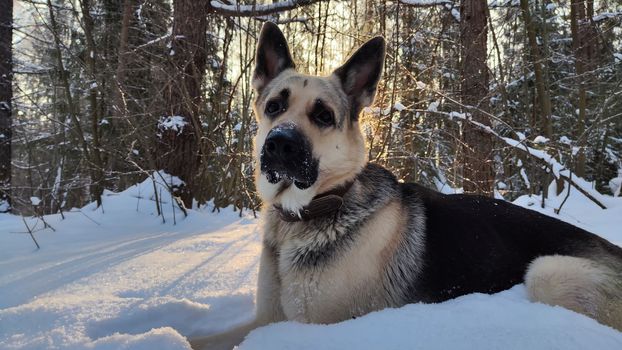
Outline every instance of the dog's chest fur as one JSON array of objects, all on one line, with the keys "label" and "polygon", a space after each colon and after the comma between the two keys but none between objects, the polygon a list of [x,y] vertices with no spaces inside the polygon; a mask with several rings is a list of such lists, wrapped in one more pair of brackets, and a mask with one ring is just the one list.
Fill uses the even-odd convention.
[{"label": "dog's chest fur", "polygon": [[[392,203],[373,215],[388,220],[371,220],[356,233],[357,236],[347,242],[339,242],[346,239],[339,236],[346,234],[330,228],[323,232],[318,230],[313,236],[311,232],[301,233],[300,225],[291,224],[280,232],[285,238],[278,250],[279,275],[281,280],[281,303],[287,318],[303,322],[322,323],[330,323],[358,316],[388,306],[388,301],[382,290],[383,271],[386,261],[391,254],[389,245],[396,237],[399,219],[398,215],[400,207],[398,203]],[[331,244],[335,246],[326,249]]]},{"label": "dog's chest fur", "polygon": [[391,268],[398,259],[408,235],[414,232],[408,232],[407,216],[399,197],[390,191],[382,195],[370,197],[364,187],[378,179],[359,179],[348,195],[348,199],[336,217],[305,222],[287,223],[280,220],[275,212],[267,211],[265,241],[277,254],[281,304],[287,319],[315,323],[333,323],[397,304],[401,292],[393,288]]}]

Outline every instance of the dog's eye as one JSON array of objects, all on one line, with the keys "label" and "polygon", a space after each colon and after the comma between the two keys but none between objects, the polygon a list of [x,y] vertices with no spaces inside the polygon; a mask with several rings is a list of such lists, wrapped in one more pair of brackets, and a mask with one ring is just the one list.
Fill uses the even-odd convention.
[{"label": "dog's eye", "polygon": [[310,116],[311,116],[312,121],[321,127],[326,127],[334,125],[335,121],[334,120],[334,116],[331,110],[324,105],[321,100],[317,100],[313,109]]},{"label": "dog's eye", "polygon": [[270,101],[266,104],[265,113],[267,116],[272,117],[276,116],[278,114],[283,111],[283,107],[280,101],[276,100],[271,100],[273,101]]},{"label": "dog's eye", "polygon": [[320,124],[324,125],[329,126],[333,124],[333,118],[332,113],[326,110],[315,116],[315,118]]}]

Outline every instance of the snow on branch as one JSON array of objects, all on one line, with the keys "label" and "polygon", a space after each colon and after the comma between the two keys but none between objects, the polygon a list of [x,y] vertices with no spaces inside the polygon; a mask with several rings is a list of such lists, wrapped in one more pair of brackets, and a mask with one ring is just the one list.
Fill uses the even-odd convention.
[{"label": "snow on branch", "polygon": [[230,4],[223,1],[212,0],[210,3],[212,11],[221,15],[237,17],[251,17],[264,16],[279,12],[288,11],[300,7],[310,5],[322,0],[290,0],[268,4],[262,4],[246,5],[234,3]]},{"label": "snow on branch", "polygon": [[277,24],[300,23],[306,23],[309,19],[308,17],[304,16],[303,16],[288,18],[281,19],[276,16],[269,15],[267,16],[258,16],[254,18],[260,22],[264,22],[269,21]]},{"label": "snow on branch", "polygon": [[183,116],[176,115],[172,116],[161,117],[158,124],[158,129],[162,131],[172,130],[178,134],[178,135],[182,133],[184,128],[188,123]]},{"label": "snow on branch", "polygon": [[524,144],[524,140],[520,141],[507,137],[501,136],[490,127],[474,120],[466,113],[450,112],[450,113],[427,109],[427,112],[432,112],[447,117],[451,120],[456,119],[461,119],[475,126],[508,145],[514,148],[522,151],[528,155],[544,163],[556,179],[562,179],[566,181],[602,209],[608,209],[598,198],[602,195],[591,188],[588,182],[572,173],[572,172],[545,151],[532,148]]},{"label": "snow on branch", "polygon": [[591,189],[588,182],[581,178],[573,174],[570,170],[566,168],[550,155],[544,151],[531,148],[527,146],[522,142],[507,137],[503,137],[495,133],[491,129],[491,133],[496,135],[501,140],[507,144],[528,154],[544,162],[551,171],[556,179],[563,179],[578,190],[602,209],[607,209],[607,207],[595,197],[600,196],[598,192]]},{"label": "snow on branch", "polygon": [[521,6],[519,0],[493,0],[488,3],[489,8],[502,8],[517,7]]},{"label": "snow on branch", "polygon": [[456,21],[456,22],[460,22],[460,13],[459,9],[455,6],[454,2],[450,0],[397,0],[402,4],[409,6],[416,7],[425,7],[442,6],[449,11]]},{"label": "snow on branch", "polygon": [[607,12],[596,15],[592,17],[592,20],[595,22],[600,22],[611,18],[622,17],[622,11],[618,11],[620,12]]},{"label": "snow on branch", "polygon": [[432,6],[449,5],[453,5],[453,1],[449,0],[399,0],[400,3],[411,6],[416,7],[428,7]]},{"label": "snow on branch", "polygon": [[168,33],[164,35],[149,41],[143,44],[136,46],[133,51],[135,52],[136,51],[144,48],[158,43],[166,40],[170,38],[172,34],[169,28],[169,32]]}]

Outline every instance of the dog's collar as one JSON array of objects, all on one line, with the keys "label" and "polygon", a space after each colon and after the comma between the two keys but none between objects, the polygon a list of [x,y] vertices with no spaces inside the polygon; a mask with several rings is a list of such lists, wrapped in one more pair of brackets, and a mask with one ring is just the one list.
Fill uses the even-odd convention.
[{"label": "dog's collar", "polygon": [[350,181],[343,185],[331,190],[315,196],[310,203],[302,208],[298,213],[284,209],[280,204],[274,204],[273,206],[279,214],[281,220],[292,223],[291,222],[305,221],[330,215],[338,211],[343,206],[343,197],[353,185],[354,181]]}]

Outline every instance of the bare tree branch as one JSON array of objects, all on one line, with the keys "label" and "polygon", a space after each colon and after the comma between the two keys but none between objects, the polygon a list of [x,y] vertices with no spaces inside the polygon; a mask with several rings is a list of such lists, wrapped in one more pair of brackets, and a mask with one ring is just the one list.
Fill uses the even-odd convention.
[{"label": "bare tree branch", "polygon": [[290,0],[269,4],[259,5],[255,5],[231,4],[226,1],[222,1],[212,0],[210,3],[210,8],[212,12],[222,15],[237,17],[250,17],[263,16],[279,12],[288,11],[297,8],[313,4],[323,0]]}]

